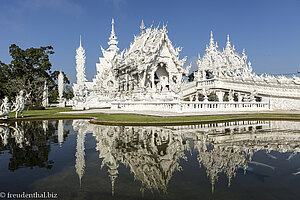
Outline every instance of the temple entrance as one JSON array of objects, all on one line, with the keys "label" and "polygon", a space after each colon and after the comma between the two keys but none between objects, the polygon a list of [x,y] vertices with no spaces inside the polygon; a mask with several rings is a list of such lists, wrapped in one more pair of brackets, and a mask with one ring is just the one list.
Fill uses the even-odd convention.
[{"label": "temple entrance", "polygon": [[169,74],[166,69],[166,65],[162,63],[161,62],[154,74],[154,83],[156,87],[157,91],[161,92],[164,91],[169,91]]}]

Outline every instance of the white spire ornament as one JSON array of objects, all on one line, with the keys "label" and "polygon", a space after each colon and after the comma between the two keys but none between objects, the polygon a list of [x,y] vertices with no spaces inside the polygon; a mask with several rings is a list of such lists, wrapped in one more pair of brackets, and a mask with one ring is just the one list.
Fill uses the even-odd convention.
[{"label": "white spire ornament", "polygon": [[142,20],[140,28],[142,33],[144,33],[145,29],[145,26],[143,20]]},{"label": "white spire ornament", "polygon": [[229,35],[228,33],[227,38],[226,49],[230,49],[229,50],[231,49],[231,45]]},{"label": "white spire ornament", "polygon": [[84,175],[85,167],[85,148],[84,144],[85,140],[85,132],[81,130],[79,130],[77,134],[77,139],[76,152],[75,156],[76,156],[75,166],[76,172],[79,178],[79,183],[81,188],[81,183],[83,175]]},{"label": "white spire ornament", "polygon": [[60,71],[59,75],[58,76],[58,85],[59,101],[59,107],[65,107],[64,104],[63,94],[64,84],[64,77],[62,72]]},{"label": "white spire ornament", "polygon": [[110,35],[108,44],[109,46],[108,50],[110,51],[114,50],[112,51],[117,51],[120,49],[117,47],[118,43],[117,38],[114,31],[114,19],[112,19],[112,23],[111,24],[112,26],[111,31],[111,35]]},{"label": "white spire ornament", "polygon": [[64,89],[63,81],[64,77],[61,71],[60,72],[58,76],[58,87],[59,99],[61,100],[63,96],[63,87]]},{"label": "white spire ornament", "polygon": [[77,76],[76,74],[77,80],[77,84],[81,84],[80,85],[87,81],[85,73],[85,68],[86,68],[85,64],[86,60],[85,51],[83,47],[82,48],[81,39],[81,34],[80,37],[80,44],[76,51],[76,68]]},{"label": "white spire ornament", "polygon": [[48,107],[49,105],[48,92],[48,88],[47,81],[45,81],[44,86],[43,96],[42,105],[44,107]]},{"label": "white spire ornament", "polygon": [[210,47],[214,47],[214,43],[213,32],[211,30],[210,39]]},{"label": "white spire ornament", "polygon": [[61,148],[63,141],[64,137],[63,139],[64,131],[64,127],[63,120],[59,120],[58,123],[58,127],[57,131],[58,135],[57,134],[58,138],[58,143]]}]

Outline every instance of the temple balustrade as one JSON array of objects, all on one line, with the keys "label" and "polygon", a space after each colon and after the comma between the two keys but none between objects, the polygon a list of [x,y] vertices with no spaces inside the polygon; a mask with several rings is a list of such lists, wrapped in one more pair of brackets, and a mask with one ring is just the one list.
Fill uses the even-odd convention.
[{"label": "temple balustrade", "polygon": [[269,102],[208,102],[210,101],[204,102],[205,101],[199,102],[192,101],[190,102],[186,101],[166,102],[160,102],[132,101],[128,101],[124,102],[112,102],[112,109],[133,110],[131,111],[138,110],[164,111],[171,112],[188,112],[211,111],[262,111],[271,110]]},{"label": "temple balustrade", "polygon": [[[300,99],[300,86],[296,84],[292,83],[280,83],[276,82],[272,83],[262,82],[264,81],[244,80],[235,80],[231,78],[224,79],[216,78],[214,79],[206,79],[202,80],[194,81],[196,87],[194,93],[201,91],[205,88],[205,90],[219,90],[228,91],[232,90],[236,92],[243,92],[248,94],[254,91],[260,96],[271,97],[278,97],[287,98]],[[185,97],[192,94],[190,87],[192,84],[188,83],[187,86],[184,86],[182,91],[182,96]]]}]

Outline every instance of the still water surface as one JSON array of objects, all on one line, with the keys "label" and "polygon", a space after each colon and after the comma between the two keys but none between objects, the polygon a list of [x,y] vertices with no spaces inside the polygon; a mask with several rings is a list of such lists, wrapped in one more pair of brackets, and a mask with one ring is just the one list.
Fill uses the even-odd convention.
[{"label": "still water surface", "polygon": [[59,199],[190,199],[300,199],[300,143],[300,122],[280,121],[244,121],[202,125],[153,127],[127,127],[94,125],[85,120],[59,120],[51,121],[18,122],[10,124],[0,124],[0,192],[21,193],[48,192],[57,194]]}]

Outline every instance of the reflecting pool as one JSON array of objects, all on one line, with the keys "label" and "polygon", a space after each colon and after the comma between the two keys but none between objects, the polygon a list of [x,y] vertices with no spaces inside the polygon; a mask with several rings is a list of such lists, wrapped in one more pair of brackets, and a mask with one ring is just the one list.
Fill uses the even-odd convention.
[{"label": "reflecting pool", "polygon": [[0,124],[0,195],[17,194],[46,194],[57,194],[58,199],[244,199],[300,199],[300,135],[300,122],[284,121],[237,121],[220,123],[179,126],[146,127],[134,126],[107,126],[90,124],[87,120],[57,120],[55,121],[27,121]]}]

